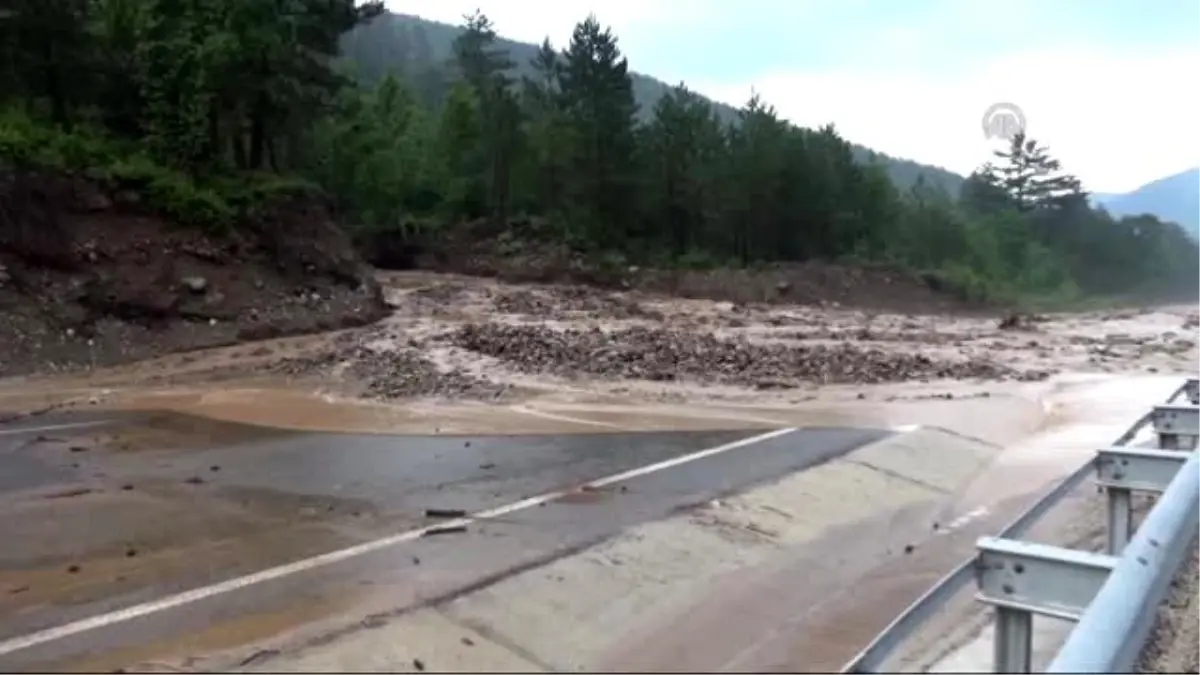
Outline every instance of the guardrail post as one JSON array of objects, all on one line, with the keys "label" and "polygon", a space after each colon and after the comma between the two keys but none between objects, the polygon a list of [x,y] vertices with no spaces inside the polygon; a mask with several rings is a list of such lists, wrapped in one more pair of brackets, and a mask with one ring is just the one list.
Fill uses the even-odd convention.
[{"label": "guardrail post", "polygon": [[978,591],[977,599],[995,607],[993,650],[993,666],[996,673],[1030,673],[1032,665],[1032,627],[1034,614],[1073,620],[1083,612],[1107,578],[1116,560],[1107,555],[1009,539],[985,537],[978,541],[975,568]]},{"label": "guardrail post", "polygon": [[1107,494],[1107,511],[1108,553],[1115,556],[1119,556],[1127,545],[1132,535],[1132,491],[1128,489],[1110,486],[1106,488]]},{"label": "guardrail post", "polygon": [[1172,580],[1181,564],[1190,556],[1200,520],[1200,453],[1192,452],[1180,468],[1155,506],[1148,514],[1109,577],[1080,618],[1078,625],[1047,669],[1047,673],[1131,673],[1155,624],[1158,608],[1170,588]]},{"label": "guardrail post", "polygon": [[1200,405],[1200,379],[1196,378],[1189,378],[1183,387],[1182,392],[1186,397],[1189,402],[1193,405]]},{"label": "guardrail post", "polygon": [[1200,435],[1200,409],[1197,405],[1165,404],[1155,406],[1152,415],[1154,427],[1159,437],[1159,447],[1163,449],[1178,450],[1190,450],[1196,447],[1197,436]]},{"label": "guardrail post", "polygon": [[[1032,617],[1034,613],[1074,621],[1083,620],[1047,672],[1129,672],[1153,622],[1149,617],[1158,605],[1192,538],[1178,534],[1184,531],[1194,535],[1200,515],[1196,506],[1200,436],[1200,378],[1193,377],[1177,388],[1164,405],[1154,406],[1108,448],[1098,450],[1096,460],[1077,469],[1003,530],[999,538],[983,538],[977,544],[978,556],[962,563],[899,615],[841,670],[845,673],[888,673],[887,663],[894,653],[975,575],[979,590],[978,599],[995,607],[993,668],[998,672],[1026,673],[1032,670]],[[1016,540],[1066,494],[1082,483],[1091,470],[1096,470],[1099,485],[1108,491],[1109,555],[1054,547]],[[1136,533],[1131,523],[1132,491],[1161,493],[1160,499]],[[1160,442],[1159,450],[1127,447],[1147,424],[1153,427]],[[1110,580],[1119,562],[1123,572]],[[1183,396],[1188,404],[1174,403]],[[1132,617],[1131,608],[1142,614]],[[1154,575],[1153,583],[1143,575]]]},{"label": "guardrail post", "polygon": [[994,673],[1030,673],[1032,666],[1032,613],[1028,611],[998,606],[995,610],[994,639]]}]

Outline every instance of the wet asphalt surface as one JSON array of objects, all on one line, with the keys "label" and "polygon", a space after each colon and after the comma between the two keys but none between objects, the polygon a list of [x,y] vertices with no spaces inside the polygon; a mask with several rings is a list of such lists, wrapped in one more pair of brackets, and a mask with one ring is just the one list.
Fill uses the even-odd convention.
[{"label": "wet asphalt surface", "polygon": [[181,660],[203,668],[202,656],[240,647],[298,627],[371,608],[382,615],[437,602],[606,539],[631,526],[664,517],[828,460],[890,433],[863,429],[805,429],[633,478],[600,490],[581,492],[452,532],[403,542],[357,556],[167,607],[128,620],[102,620],[80,632],[16,649],[13,639],[439,522],[427,510],[477,512],[760,434],[756,431],[641,433],[485,437],[350,435],[286,432],[167,414],[117,415],[89,412],[49,414],[0,426],[0,671],[104,670]]}]

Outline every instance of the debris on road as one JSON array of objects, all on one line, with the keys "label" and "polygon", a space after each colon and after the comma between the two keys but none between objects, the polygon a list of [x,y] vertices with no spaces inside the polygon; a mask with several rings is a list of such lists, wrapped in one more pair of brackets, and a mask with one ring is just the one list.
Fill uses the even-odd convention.
[{"label": "debris on road", "polygon": [[259,661],[278,655],[280,652],[276,649],[262,649],[254,652],[240,661],[239,666],[247,666]]},{"label": "debris on road", "polygon": [[446,509],[433,508],[425,510],[425,518],[462,518],[467,515],[465,510],[459,509]]},{"label": "debris on road", "polygon": [[436,527],[425,530],[422,534],[423,537],[442,535],[446,534],[467,533],[467,525],[453,525],[449,526]]},{"label": "debris on road", "polygon": [[50,493],[43,496],[44,499],[62,499],[82,496],[90,494],[96,491],[92,488],[80,487]]}]

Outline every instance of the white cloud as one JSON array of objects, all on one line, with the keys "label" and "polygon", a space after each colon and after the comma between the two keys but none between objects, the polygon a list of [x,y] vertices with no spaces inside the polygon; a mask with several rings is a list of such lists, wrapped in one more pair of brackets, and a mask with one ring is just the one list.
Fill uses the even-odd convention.
[{"label": "white cloud", "polygon": [[894,155],[967,173],[988,158],[995,144],[984,139],[980,125],[987,106],[1001,101],[1016,103],[1024,111],[1030,136],[1050,146],[1067,170],[1078,175],[1089,189],[1100,192],[1121,192],[1198,163],[1200,159],[1200,97],[1188,83],[1200,64],[1200,49],[1168,49],[1129,58],[1093,49],[1068,48],[1011,54],[987,62],[970,74],[895,73],[829,69],[825,71],[768,73],[742,85],[693,83],[699,91],[725,102],[740,103],[746,99],[752,86],[785,117],[808,127],[833,122],[844,136],[855,142]]}]

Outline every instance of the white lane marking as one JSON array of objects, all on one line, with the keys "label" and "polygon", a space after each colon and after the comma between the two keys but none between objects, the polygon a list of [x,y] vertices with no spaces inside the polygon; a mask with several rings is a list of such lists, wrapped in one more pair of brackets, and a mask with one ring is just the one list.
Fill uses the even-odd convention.
[{"label": "white lane marking", "polygon": [[945,535],[953,532],[963,527],[973,521],[988,515],[990,512],[988,508],[980,506],[956,518],[944,527],[939,529],[937,535]]},{"label": "white lane marking", "polygon": [[572,488],[556,490],[467,516],[404,532],[343,549],[267,569],[251,574],[69,623],[0,642],[0,655],[5,655],[42,644],[189,604],[219,595],[336,563],[418,539],[431,530],[468,525],[480,520],[493,519],[553,501],[584,487],[600,488],[747,446],[781,437],[794,432],[797,428],[783,428],[601,478]]},{"label": "white lane marking", "polygon": [[26,427],[10,429],[0,429],[0,436],[43,432],[60,430],[64,429],[85,427],[102,425],[114,422],[116,420],[103,420],[99,421],[70,423],[37,427]]}]

